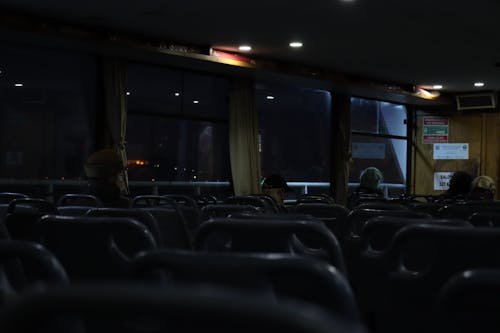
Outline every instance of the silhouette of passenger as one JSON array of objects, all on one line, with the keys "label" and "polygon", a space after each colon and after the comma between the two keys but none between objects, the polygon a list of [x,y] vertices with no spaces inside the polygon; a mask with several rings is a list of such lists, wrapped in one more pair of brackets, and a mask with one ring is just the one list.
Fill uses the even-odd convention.
[{"label": "silhouette of passenger", "polygon": [[284,201],[286,192],[291,191],[291,189],[287,184],[285,180],[280,176],[276,174],[272,174],[262,180],[261,186],[263,194],[265,194],[273,198],[276,202],[281,212],[286,212],[286,209],[284,205]]},{"label": "silhouette of passenger", "polygon": [[88,158],[85,164],[85,172],[89,182],[89,193],[99,198],[103,203],[107,207],[128,208],[131,205],[129,199],[124,196],[121,190],[124,181],[123,176],[124,167],[120,158],[116,152],[110,149],[104,149],[93,153]]},{"label": "silhouette of passenger", "polygon": [[471,188],[471,183],[473,179],[472,175],[466,172],[462,171],[458,171],[453,174],[450,180],[449,188],[446,192],[441,195],[441,197],[445,198],[464,199],[468,196]]},{"label": "silhouette of passenger", "polygon": [[493,179],[484,175],[482,175],[477,177],[472,181],[471,186],[469,197],[470,200],[494,200],[494,196],[496,192],[496,188],[495,183]]},{"label": "silhouette of passenger", "polygon": [[359,204],[361,199],[384,199],[384,193],[380,187],[380,184],[383,180],[383,176],[382,172],[378,169],[374,167],[369,167],[362,171],[360,177],[360,185],[353,192],[349,197],[348,202],[348,207],[353,208]]}]

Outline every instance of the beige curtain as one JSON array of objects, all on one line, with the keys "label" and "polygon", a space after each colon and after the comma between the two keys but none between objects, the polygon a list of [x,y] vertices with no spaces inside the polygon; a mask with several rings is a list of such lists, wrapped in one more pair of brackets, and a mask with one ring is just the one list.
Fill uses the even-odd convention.
[{"label": "beige curtain", "polygon": [[351,147],[351,109],[350,96],[346,95],[335,94],[333,99],[332,108],[333,115],[332,120],[333,149],[332,170],[332,182],[333,190],[336,202],[344,205],[347,203],[348,193],[348,185],[350,170],[350,165],[352,160]]},{"label": "beige curtain", "polygon": [[[127,90],[127,62],[110,58],[106,58],[103,62],[104,86],[105,97],[106,127],[106,148],[114,149],[118,153],[122,160],[124,167],[127,166],[127,162],[125,142],[126,133],[127,113],[126,88]],[[129,194],[128,177],[126,168],[122,175],[123,181],[121,185],[122,193]]]},{"label": "beige curtain", "polygon": [[235,79],[232,83],[230,102],[230,121],[229,126],[230,148],[230,157],[234,191],[236,195],[246,195],[260,193],[260,181],[261,177],[260,166],[260,158],[258,146],[258,129],[257,112],[255,108],[254,96],[255,88],[253,80]]}]

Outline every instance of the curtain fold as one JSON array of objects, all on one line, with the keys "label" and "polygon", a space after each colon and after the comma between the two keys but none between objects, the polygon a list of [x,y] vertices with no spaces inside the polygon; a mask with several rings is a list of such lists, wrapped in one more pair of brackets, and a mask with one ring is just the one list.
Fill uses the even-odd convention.
[{"label": "curtain fold", "polygon": [[127,167],[126,144],[125,138],[126,136],[127,114],[127,97],[126,93],[127,85],[127,62],[110,58],[105,58],[103,63],[104,86],[106,122],[106,148],[114,149],[120,157],[124,166],[124,171],[122,175],[123,180],[121,186],[122,193],[129,194],[128,176],[126,168]]},{"label": "curtain fold", "polygon": [[335,94],[333,99],[332,108],[332,140],[333,144],[332,159],[332,176],[331,183],[333,187],[333,192],[336,202],[346,205],[348,197],[348,185],[350,170],[350,164],[352,163],[351,140],[351,96],[339,94]]},{"label": "curtain fold", "polygon": [[235,195],[245,195],[261,193],[260,182],[261,177],[260,162],[260,156],[258,144],[258,128],[257,111],[255,107],[255,86],[253,80],[241,79],[234,79],[232,83],[230,101],[230,118],[229,127],[230,149],[230,156],[233,184]]}]

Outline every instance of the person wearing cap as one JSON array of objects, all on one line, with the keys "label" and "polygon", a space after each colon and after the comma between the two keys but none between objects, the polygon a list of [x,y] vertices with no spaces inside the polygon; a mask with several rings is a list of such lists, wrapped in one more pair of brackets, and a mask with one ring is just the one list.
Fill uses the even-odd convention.
[{"label": "person wearing cap", "polygon": [[130,207],[130,200],[124,196],[121,189],[123,188],[123,175],[125,168],[122,161],[117,153],[111,149],[104,149],[93,153],[88,157],[84,167],[86,175],[89,181],[89,193],[99,198],[103,203],[105,207],[127,208]]},{"label": "person wearing cap", "polygon": [[369,167],[361,172],[360,177],[360,184],[348,198],[348,207],[352,209],[353,208],[358,205],[359,201],[364,197],[380,199],[386,198],[383,192],[380,188],[380,184],[383,180],[383,176],[382,172],[378,169],[374,167]]},{"label": "person wearing cap", "polygon": [[471,183],[471,189],[469,194],[468,199],[473,200],[486,200],[490,201],[493,200],[496,192],[496,188],[494,180],[490,177],[482,175],[475,178]]},{"label": "person wearing cap", "polygon": [[285,180],[281,176],[274,174],[264,178],[261,184],[262,193],[271,197],[275,200],[278,206],[282,212],[286,212],[286,208],[284,205],[284,201],[286,192],[291,191],[291,189],[287,184]]}]

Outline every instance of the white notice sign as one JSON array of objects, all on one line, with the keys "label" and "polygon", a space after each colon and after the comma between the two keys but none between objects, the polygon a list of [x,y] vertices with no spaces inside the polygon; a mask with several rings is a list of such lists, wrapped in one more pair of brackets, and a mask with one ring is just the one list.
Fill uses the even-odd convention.
[{"label": "white notice sign", "polygon": [[455,172],[438,172],[434,173],[434,190],[448,190],[449,188],[449,182],[454,173]]},{"label": "white notice sign", "polygon": [[446,144],[434,144],[433,155],[434,160],[451,160],[455,159],[459,160],[464,159],[469,159],[469,143],[450,143]]}]

